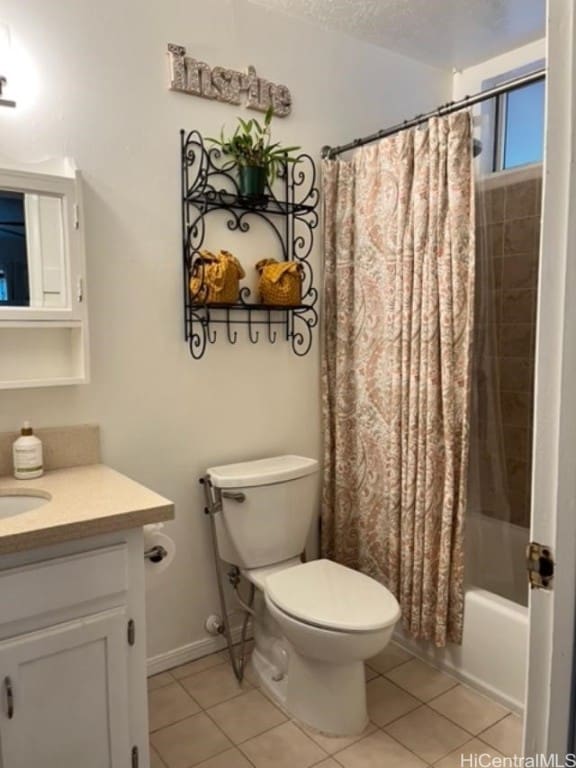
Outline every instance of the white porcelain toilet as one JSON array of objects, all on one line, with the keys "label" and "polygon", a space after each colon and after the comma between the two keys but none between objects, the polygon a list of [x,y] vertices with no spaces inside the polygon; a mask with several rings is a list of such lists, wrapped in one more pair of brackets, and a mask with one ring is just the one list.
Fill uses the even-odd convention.
[{"label": "white porcelain toilet", "polygon": [[361,732],[367,724],[366,691],[363,661],[382,651],[389,641],[401,613],[397,601],[387,589],[370,577],[326,559],[302,563],[300,559],[315,515],[317,462],[312,459],[289,455],[211,468],[207,473],[222,509],[215,516],[219,554],[223,560],[240,568],[243,576],[255,585],[254,622],[255,648],[251,660],[264,688],[296,719],[324,733],[335,735],[353,735]]}]

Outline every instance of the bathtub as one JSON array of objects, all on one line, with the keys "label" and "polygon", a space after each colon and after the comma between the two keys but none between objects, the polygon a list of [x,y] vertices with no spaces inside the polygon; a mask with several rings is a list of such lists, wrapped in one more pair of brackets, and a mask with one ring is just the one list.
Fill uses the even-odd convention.
[{"label": "bathtub", "polygon": [[466,589],[463,643],[459,646],[452,645],[439,649],[426,642],[415,641],[398,628],[394,639],[406,649],[514,710],[521,713],[524,707],[528,636],[528,608],[519,601],[527,603],[528,595],[524,559],[524,551],[530,534],[527,529],[480,515],[470,514],[467,521],[466,542],[466,574],[468,585]]}]

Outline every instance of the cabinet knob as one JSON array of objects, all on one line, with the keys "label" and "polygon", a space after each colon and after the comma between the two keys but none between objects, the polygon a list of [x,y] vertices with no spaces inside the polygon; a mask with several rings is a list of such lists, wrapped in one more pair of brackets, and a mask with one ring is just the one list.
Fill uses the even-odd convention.
[{"label": "cabinet knob", "polygon": [[11,678],[7,675],[4,679],[4,685],[6,700],[6,712],[8,719],[12,719],[14,715],[14,697],[12,683]]}]

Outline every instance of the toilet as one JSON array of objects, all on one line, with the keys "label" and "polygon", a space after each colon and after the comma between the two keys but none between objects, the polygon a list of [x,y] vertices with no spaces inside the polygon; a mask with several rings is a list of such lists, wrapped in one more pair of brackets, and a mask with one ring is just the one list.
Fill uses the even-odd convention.
[{"label": "toilet", "polygon": [[305,457],[287,455],[209,468],[206,475],[217,499],[219,511],[214,515],[219,556],[222,560],[238,567],[245,578],[255,586],[253,625],[255,644],[251,662],[263,688],[293,718],[323,733],[344,737],[361,733],[368,723],[364,661],[382,651],[389,641],[401,613],[396,599],[386,588],[372,578],[327,559],[303,562],[301,558],[316,512],[318,461]]}]

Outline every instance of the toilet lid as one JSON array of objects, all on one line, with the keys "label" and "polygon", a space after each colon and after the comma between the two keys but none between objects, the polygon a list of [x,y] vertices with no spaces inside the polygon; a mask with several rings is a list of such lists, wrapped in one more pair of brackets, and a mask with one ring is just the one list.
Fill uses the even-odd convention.
[{"label": "toilet lid", "polygon": [[395,597],[383,586],[373,579],[361,573],[326,559],[322,559],[303,564],[272,574],[266,578],[266,592],[269,598],[282,611],[306,623],[336,630],[361,632],[382,629],[394,624],[400,618],[400,609]]}]

